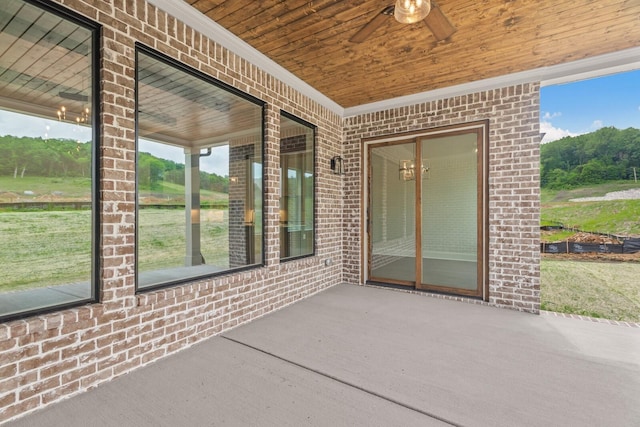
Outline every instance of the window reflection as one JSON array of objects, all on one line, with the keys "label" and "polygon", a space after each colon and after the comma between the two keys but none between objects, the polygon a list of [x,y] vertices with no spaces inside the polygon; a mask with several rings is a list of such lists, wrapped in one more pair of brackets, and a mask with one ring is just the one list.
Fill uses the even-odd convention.
[{"label": "window reflection", "polygon": [[144,48],[138,51],[138,209],[137,256],[138,288],[155,287],[262,263],[262,104],[219,86],[213,81]]},{"label": "window reflection", "polygon": [[7,318],[55,307],[61,307],[93,300],[95,296],[93,284],[94,200],[94,114],[95,108],[93,71],[97,63],[94,46],[97,36],[97,28],[90,23],[44,10],[21,0],[4,0],[0,17],[0,98],[0,263],[3,273],[0,277],[0,318]]},{"label": "window reflection", "polygon": [[280,156],[281,178],[280,219],[280,255],[282,259],[311,255],[314,253],[314,128],[282,113],[281,121]]}]

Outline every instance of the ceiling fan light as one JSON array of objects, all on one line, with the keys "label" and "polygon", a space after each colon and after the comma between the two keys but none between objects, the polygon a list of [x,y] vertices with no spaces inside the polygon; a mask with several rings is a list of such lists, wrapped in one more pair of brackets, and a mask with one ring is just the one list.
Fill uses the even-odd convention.
[{"label": "ceiling fan light", "polygon": [[394,11],[394,16],[397,21],[401,23],[406,23],[408,24],[418,22],[424,19],[429,13],[431,9],[431,5],[430,0],[396,0]]}]

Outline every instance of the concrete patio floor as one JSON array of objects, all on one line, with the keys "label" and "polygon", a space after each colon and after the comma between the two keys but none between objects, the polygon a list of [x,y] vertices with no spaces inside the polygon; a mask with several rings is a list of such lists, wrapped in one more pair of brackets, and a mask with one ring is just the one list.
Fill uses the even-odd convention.
[{"label": "concrete patio floor", "polygon": [[7,424],[13,426],[440,426],[640,426],[640,328],[551,316],[529,314],[379,288],[339,285],[253,322],[206,341],[115,380]]}]

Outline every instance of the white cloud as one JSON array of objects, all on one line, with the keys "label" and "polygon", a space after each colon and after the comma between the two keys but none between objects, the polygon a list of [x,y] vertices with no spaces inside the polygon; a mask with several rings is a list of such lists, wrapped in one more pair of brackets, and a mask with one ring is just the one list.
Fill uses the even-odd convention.
[{"label": "white cloud", "polygon": [[554,127],[551,122],[545,120],[540,122],[540,133],[545,135],[543,139],[542,139],[541,143],[546,143],[550,142],[569,136],[576,136],[579,134],[563,129]]},{"label": "white cloud", "polygon": [[544,112],[542,118],[542,120],[547,121],[557,117],[559,117],[563,114],[560,112],[555,112],[551,113],[547,112]]},{"label": "white cloud", "polygon": [[591,125],[590,129],[595,130],[602,128],[604,125],[602,120],[594,120]]}]

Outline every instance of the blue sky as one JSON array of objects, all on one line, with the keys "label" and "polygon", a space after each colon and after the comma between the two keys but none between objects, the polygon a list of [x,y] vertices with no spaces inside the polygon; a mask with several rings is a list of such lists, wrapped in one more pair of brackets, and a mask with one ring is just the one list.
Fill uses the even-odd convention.
[{"label": "blue sky", "polygon": [[546,133],[543,142],[549,142],[567,136],[573,136],[594,131],[602,127],[612,126],[621,129],[632,127],[640,129],[640,70],[628,72],[560,85],[541,87],[541,106],[540,119],[541,133]]}]

